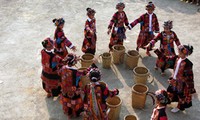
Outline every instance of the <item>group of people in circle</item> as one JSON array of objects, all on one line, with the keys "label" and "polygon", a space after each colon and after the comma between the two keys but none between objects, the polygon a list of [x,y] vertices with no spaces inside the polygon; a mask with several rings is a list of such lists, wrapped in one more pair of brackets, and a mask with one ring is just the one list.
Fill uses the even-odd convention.
[{"label": "group of people in circle", "polygon": [[[157,90],[155,94],[157,102],[156,106],[153,111],[151,118],[153,120],[167,120],[167,116],[165,111],[166,105],[172,102],[178,102],[178,106],[170,110],[173,112],[177,112],[180,110],[184,110],[192,106],[192,94],[196,93],[194,86],[193,69],[192,70],[193,64],[187,57],[193,53],[193,47],[189,45],[182,45],[175,32],[172,30],[173,26],[173,22],[169,20],[164,22],[163,25],[164,30],[160,32],[159,23],[156,14],[154,13],[155,5],[150,1],[145,7],[147,11],[136,19],[130,24],[124,10],[125,4],[121,2],[116,5],[117,12],[112,17],[109,24],[107,33],[111,34],[110,41],[108,46],[111,52],[114,45],[123,45],[123,43],[126,38],[126,29],[130,30],[139,23],[140,25],[140,32],[138,36],[136,50],[145,49],[147,56],[151,56],[151,51],[154,50],[154,51],[158,57],[156,62],[155,69],[161,69],[161,75],[165,75],[165,70],[169,68],[174,70],[172,75],[169,79],[169,87],[165,90]],[[107,85],[100,84],[101,77],[101,73],[98,67],[94,63],[86,70],[80,70],[74,67],[80,58],[73,53],[68,53],[67,47],[74,51],[77,49],[65,35],[63,29],[65,21],[62,17],[57,19],[53,19],[53,23],[55,24],[56,28],[53,40],[49,37],[42,41],[43,48],[41,51],[42,72],[41,76],[43,88],[47,93],[47,98],[58,96],[60,96],[60,101],[63,107],[63,112],[70,117],[74,116],[77,117],[84,113],[84,120],[108,120],[108,109],[106,103],[106,98],[120,94],[118,89],[110,90]],[[95,10],[91,8],[86,9],[88,18],[85,23],[84,34],[84,38],[81,49],[83,53],[90,53],[95,55],[96,49],[96,40],[97,42],[96,27]],[[80,78],[85,75],[88,76],[91,82],[83,87]],[[160,47],[155,50],[154,47],[157,41],[160,41]],[[175,52],[174,43],[178,46],[178,56]],[[155,36],[153,33],[159,33]]]}]

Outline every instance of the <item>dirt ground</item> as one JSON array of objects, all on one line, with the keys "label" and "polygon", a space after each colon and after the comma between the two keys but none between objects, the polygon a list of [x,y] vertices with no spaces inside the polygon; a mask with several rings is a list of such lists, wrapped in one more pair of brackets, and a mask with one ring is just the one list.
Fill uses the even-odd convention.
[{"label": "dirt ground", "polygon": [[[45,91],[42,88],[40,76],[41,72],[41,62],[40,51],[42,48],[41,41],[48,36],[53,37],[55,27],[51,20],[54,18],[62,17],[66,20],[64,31],[66,35],[78,48],[77,54],[82,56],[81,48],[83,37],[84,22],[87,18],[85,9],[90,6],[96,10],[97,30],[98,41],[97,44],[97,53],[96,57],[102,53],[108,51],[109,36],[106,34],[109,21],[116,10],[114,5],[121,0],[95,0],[91,1],[87,0],[0,0],[0,55],[0,90],[0,120],[65,120],[68,118],[64,115],[58,98],[51,99],[47,99]],[[189,58],[194,64],[195,87],[198,93],[200,92],[200,74],[199,70],[200,66],[199,62],[200,56],[198,52],[200,49],[200,42],[198,41],[200,37],[200,13],[197,12],[198,7],[197,6],[184,3],[177,0],[151,0],[155,3],[156,7],[155,13],[157,14],[161,30],[163,30],[162,25],[164,20],[173,20],[174,25],[173,29],[177,34],[182,44],[186,44],[190,43],[194,48],[194,53]],[[111,89],[116,88],[120,89],[120,97],[123,101],[119,120],[123,120],[124,115],[131,114],[136,115],[139,120],[146,120],[150,119],[153,107],[152,102],[150,97],[147,97],[146,107],[143,110],[131,108],[131,88],[134,83],[133,80],[133,74],[131,70],[126,69],[124,65],[117,65],[110,69],[103,69],[100,62],[98,65],[102,71],[102,80],[106,82]],[[140,51],[142,57],[139,61],[139,66],[146,66],[150,71],[155,80],[152,84],[148,84],[149,89],[153,92],[158,89],[168,87],[167,79],[171,74],[172,70],[166,70],[166,77],[161,77],[160,72],[153,69],[156,58],[154,53],[152,57],[146,57],[144,49]],[[193,107],[190,108],[183,112],[179,112],[175,114],[170,112],[170,107],[167,108],[167,114],[170,120],[190,120],[198,120],[200,111],[200,97],[193,98]],[[125,0],[126,7],[125,10],[130,23],[145,12],[146,0]],[[130,31],[127,31],[127,42],[124,43],[127,49],[128,50],[136,48],[136,41],[139,31],[139,24]],[[76,118],[77,120],[82,118]]]}]

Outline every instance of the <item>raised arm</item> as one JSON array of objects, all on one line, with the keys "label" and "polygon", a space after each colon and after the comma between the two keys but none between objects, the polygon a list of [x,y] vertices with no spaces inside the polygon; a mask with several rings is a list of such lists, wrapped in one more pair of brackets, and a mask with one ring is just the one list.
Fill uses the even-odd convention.
[{"label": "raised arm", "polygon": [[145,22],[144,21],[144,15],[141,15],[141,16],[130,24],[131,28],[132,28],[139,23]]},{"label": "raised arm", "polygon": [[114,23],[117,23],[117,13],[115,13],[110,21],[108,28],[108,29],[112,29]]}]

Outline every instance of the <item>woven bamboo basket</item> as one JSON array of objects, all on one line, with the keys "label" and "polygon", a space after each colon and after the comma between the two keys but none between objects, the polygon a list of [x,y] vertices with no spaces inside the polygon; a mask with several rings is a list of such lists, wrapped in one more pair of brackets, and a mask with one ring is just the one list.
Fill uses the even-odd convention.
[{"label": "woven bamboo basket", "polygon": [[102,55],[100,55],[102,58],[102,67],[105,68],[110,68],[111,64],[111,54],[107,52],[103,53]]},{"label": "woven bamboo basket", "polygon": [[133,78],[135,83],[139,83],[146,84],[147,80],[150,75],[149,70],[145,67],[135,67],[133,70],[133,74],[134,78]]},{"label": "woven bamboo basket", "polygon": [[115,64],[119,64],[124,62],[124,61],[125,47],[122,45],[115,45],[111,48],[113,48],[112,53],[112,57],[114,65]]},{"label": "woven bamboo basket", "polygon": [[85,67],[88,68],[93,62],[94,55],[89,53],[85,53],[85,54],[81,56],[81,67]]},{"label": "woven bamboo basket", "polygon": [[[80,80],[82,84],[81,88],[82,87],[84,89],[86,87],[84,86],[90,83],[90,81],[89,77],[85,75],[86,76],[81,76]],[[87,70],[87,68],[85,67],[81,67],[83,68],[79,68],[78,70]]]},{"label": "woven bamboo basket", "polygon": [[134,115],[126,115],[124,118],[124,120],[137,120],[136,116]]},{"label": "woven bamboo basket", "polygon": [[119,119],[120,109],[121,111],[122,100],[117,96],[113,96],[115,97],[109,97],[106,99],[106,103],[108,107],[109,109],[110,107],[110,112],[108,114],[108,120],[118,120]]},{"label": "woven bamboo basket", "polygon": [[132,107],[135,108],[141,109],[144,108],[146,100],[147,93],[149,90],[149,89],[146,85],[138,83],[137,82],[134,86],[133,84],[132,91]]},{"label": "woven bamboo basket", "polygon": [[139,56],[140,56],[138,52],[139,51],[134,50],[130,50],[126,53],[126,57],[125,62],[126,66],[130,69],[134,69],[138,64]]}]

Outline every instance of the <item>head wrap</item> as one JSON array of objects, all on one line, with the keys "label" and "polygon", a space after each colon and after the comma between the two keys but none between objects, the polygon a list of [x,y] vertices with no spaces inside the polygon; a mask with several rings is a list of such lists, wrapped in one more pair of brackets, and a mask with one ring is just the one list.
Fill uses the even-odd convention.
[{"label": "head wrap", "polygon": [[89,77],[91,82],[96,82],[100,80],[101,78],[101,73],[99,69],[97,68],[91,68],[89,72]]},{"label": "head wrap", "polygon": [[87,11],[87,15],[91,15],[96,13],[96,11],[94,9],[88,8],[85,10]]},{"label": "head wrap", "polygon": [[125,8],[125,4],[123,2],[119,2],[118,4],[117,2],[116,9],[120,9],[118,8],[121,7]]},{"label": "head wrap", "polygon": [[52,48],[53,44],[53,40],[50,39],[52,38],[47,38],[43,40],[42,43],[43,47],[46,48],[48,47],[46,46],[51,46]]},{"label": "head wrap", "polygon": [[72,66],[74,66],[77,62],[78,60],[76,55],[71,53],[67,55],[63,60],[63,62],[67,63],[67,65]]},{"label": "head wrap", "polygon": [[163,25],[164,28],[166,28],[166,27],[170,29],[174,28],[173,27],[173,23],[172,25],[173,21],[169,20],[167,21],[165,21]]},{"label": "head wrap", "polygon": [[157,99],[160,103],[165,105],[170,103],[170,100],[169,100],[167,92],[164,90],[157,90],[155,93],[155,95]]},{"label": "head wrap", "polygon": [[65,23],[65,20],[63,18],[55,19],[57,18],[53,19],[53,24],[54,22],[55,26],[57,26],[61,25]]},{"label": "head wrap", "polygon": [[189,45],[179,45],[178,48],[183,54],[187,55],[187,56],[192,54],[193,52],[193,46]]},{"label": "head wrap", "polygon": [[148,2],[148,4],[146,6],[146,10],[152,9],[153,11],[155,8],[155,4],[154,6],[153,2]]}]

